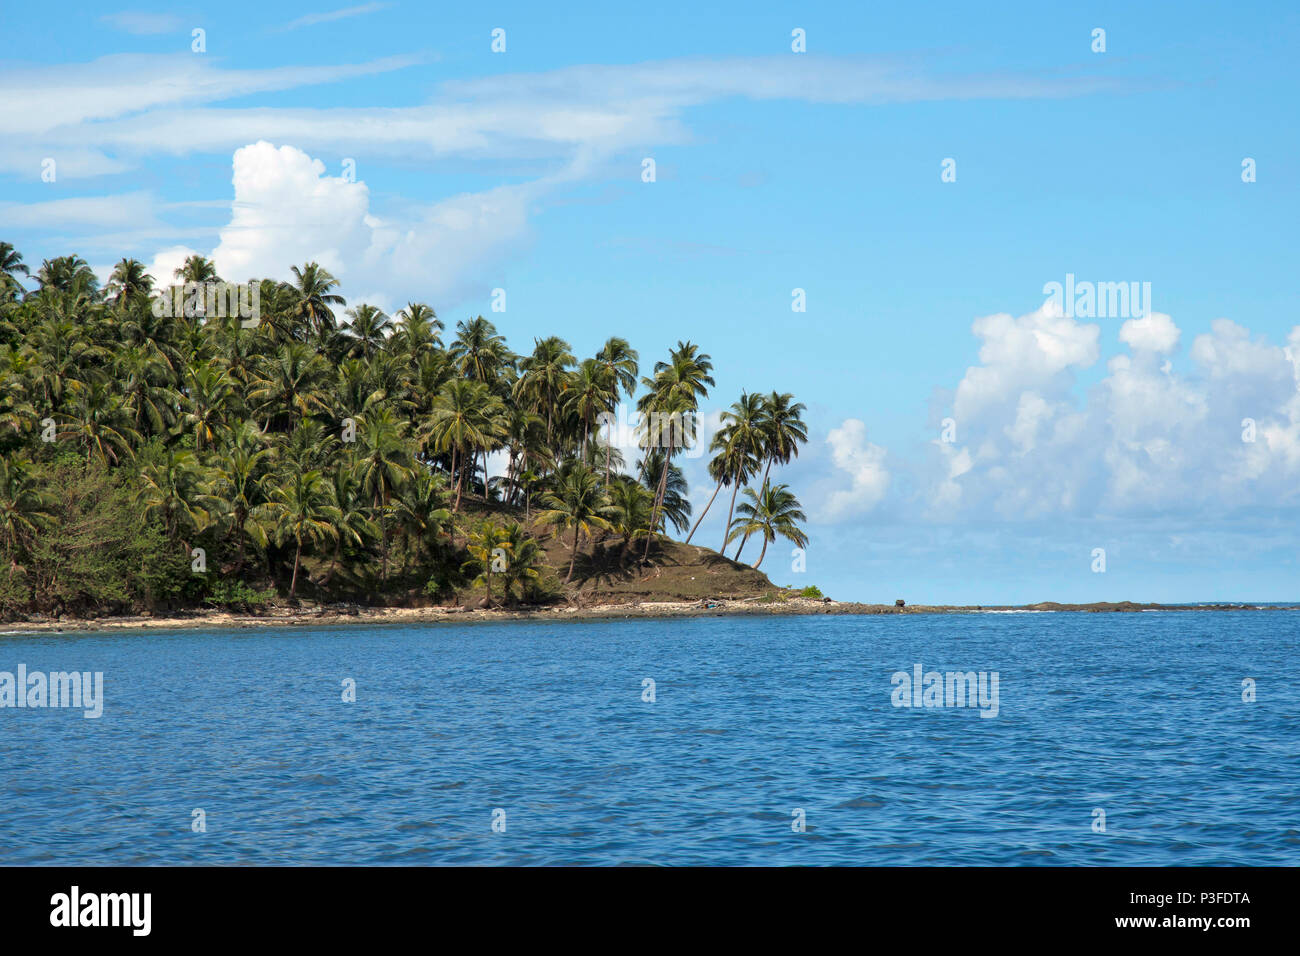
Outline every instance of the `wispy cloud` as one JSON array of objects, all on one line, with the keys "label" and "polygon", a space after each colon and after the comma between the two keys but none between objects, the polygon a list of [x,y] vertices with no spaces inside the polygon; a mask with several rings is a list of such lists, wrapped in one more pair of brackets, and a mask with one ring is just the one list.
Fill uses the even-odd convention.
[{"label": "wispy cloud", "polygon": [[373,13],[390,7],[392,3],[374,2],[331,11],[308,14],[292,21],[281,28],[281,32],[362,15]]},{"label": "wispy cloud", "polygon": [[121,31],[136,35],[158,35],[176,31],[182,28],[184,22],[180,16],[172,13],[156,13],[133,11],[124,11],[117,13],[101,16],[100,20]]}]

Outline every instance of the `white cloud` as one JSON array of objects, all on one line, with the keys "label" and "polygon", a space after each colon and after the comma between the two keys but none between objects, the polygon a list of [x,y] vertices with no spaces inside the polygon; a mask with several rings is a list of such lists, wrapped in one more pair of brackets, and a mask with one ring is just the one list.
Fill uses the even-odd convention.
[{"label": "white cloud", "polygon": [[101,16],[100,20],[124,32],[139,35],[156,35],[176,31],[182,28],[183,20],[179,15],[167,13],[153,13],[133,11],[124,11],[117,13]]},{"label": "white cloud", "polygon": [[831,491],[827,498],[818,520],[829,521],[860,516],[870,511],[884,498],[890,483],[890,476],[885,464],[886,450],[866,440],[866,424],[858,419],[850,418],[830,431],[826,440],[833,464],[849,478],[849,487]]},{"label": "white cloud", "polygon": [[391,7],[390,3],[375,2],[331,11],[308,14],[294,20],[283,27],[284,32],[307,26],[330,22],[375,12]]},{"label": "white cloud", "polygon": [[1120,340],[1135,350],[1148,351],[1162,354],[1172,352],[1178,343],[1181,333],[1167,314],[1153,312],[1141,318],[1128,320],[1122,325],[1119,335]]},{"label": "white cloud", "polygon": [[[389,311],[408,300],[445,301],[484,291],[488,276],[503,253],[528,237],[528,205],[547,185],[539,183],[502,187],[480,193],[464,194],[406,211],[400,221],[372,215],[368,185],[328,174],[323,163],[294,146],[275,146],[263,141],[240,148],[233,156],[234,203],[230,222],[220,230],[219,242],[211,254],[220,275],[236,282],[255,277],[290,279],[292,266],[315,260],[336,276],[350,301],[367,301]],[[180,253],[180,248],[169,251],[168,263]]]},{"label": "white cloud", "polygon": [[[1209,333],[1197,336],[1189,350],[1194,368],[1180,375],[1164,356],[1174,350],[1182,334],[1169,316],[1158,314],[1124,323],[1117,336],[1131,351],[1109,359],[1104,377],[1084,393],[1076,392],[1074,372],[1091,366],[1098,357],[1098,328],[1040,310],[1019,318],[999,314],[975,321],[972,329],[981,340],[980,364],[969,369],[956,390],[953,405],[959,444],[938,446],[939,453],[925,468],[920,505],[934,518],[997,516],[1016,519],[1188,513],[1220,515],[1239,507],[1293,504],[1300,471],[1300,326],[1292,331],[1286,349],[1252,337],[1247,328],[1225,319],[1215,320]],[[1243,418],[1256,422],[1256,441],[1243,441]]]}]

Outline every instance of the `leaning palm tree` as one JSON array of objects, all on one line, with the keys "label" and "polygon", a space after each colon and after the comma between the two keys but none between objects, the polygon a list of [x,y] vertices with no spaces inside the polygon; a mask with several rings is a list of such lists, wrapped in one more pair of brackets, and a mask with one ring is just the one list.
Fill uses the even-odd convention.
[{"label": "leaning palm tree", "polygon": [[543,510],[538,514],[538,524],[555,527],[557,536],[563,530],[573,529],[571,562],[564,583],[568,584],[573,575],[581,535],[590,536],[596,530],[610,530],[614,512],[595,472],[582,462],[568,462],[557,476],[554,490],[545,493],[541,502]]},{"label": "leaning palm tree", "polygon": [[[731,541],[740,536],[746,540],[751,533],[758,533],[763,535],[763,547],[753,567],[757,569],[762,563],[768,544],[779,536],[788,539],[798,547],[805,547],[809,540],[797,523],[807,519],[797,499],[783,483],[772,487],[765,483],[757,494],[750,488],[745,489],[746,501],[740,505],[737,515],[737,524],[731,535]],[[743,539],[734,559],[738,561],[744,546]]]},{"label": "leaning palm tree", "polygon": [[786,464],[798,455],[799,446],[806,443],[808,438],[806,425],[802,420],[802,413],[807,409],[803,403],[793,403],[793,395],[775,391],[761,398],[761,413],[758,426],[761,437],[762,451],[761,457],[766,459],[760,486],[766,486],[773,463]]},{"label": "leaning palm tree", "polygon": [[708,467],[710,475],[716,483],[714,492],[696,524],[686,539],[688,544],[704,518],[721,488],[727,484],[733,487],[723,545],[724,551],[735,506],[736,495],[741,485],[745,484],[757,470],[763,447],[761,426],[763,405],[761,395],[743,392],[740,399],[720,415],[721,427],[712,440],[710,448],[715,454]]},{"label": "leaning palm tree", "polygon": [[329,541],[337,532],[338,516],[330,501],[321,473],[313,470],[304,473],[297,471],[281,476],[281,481],[271,493],[270,501],[260,507],[260,515],[274,528],[277,544],[282,546],[290,540],[295,542],[295,553],[289,598],[294,599],[304,543],[315,544]]},{"label": "leaning palm tree", "polygon": [[[695,416],[699,401],[714,384],[711,356],[700,353],[697,346],[689,342],[679,342],[677,348],[671,350],[669,362],[656,362],[654,378],[644,378],[643,383],[649,390],[637,405],[642,417],[643,445],[648,450],[654,446],[663,450],[669,463],[676,454],[696,439]],[[651,524],[652,533],[648,536],[643,561],[648,560],[670,470],[663,467]],[[651,457],[647,453],[642,464],[648,463]]]}]

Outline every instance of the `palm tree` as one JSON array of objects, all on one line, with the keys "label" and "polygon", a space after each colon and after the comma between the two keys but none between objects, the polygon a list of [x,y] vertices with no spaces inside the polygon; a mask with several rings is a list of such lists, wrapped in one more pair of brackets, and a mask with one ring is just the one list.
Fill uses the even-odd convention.
[{"label": "palm tree", "polygon": [[98,297],[98,278],[83,258],[73,255],[44,260],[36,276],[42,292],[51,290],[78,296],[83,296],[89,301],[95,301]]},{"label": "palm tree", "polygon": [[424,303],[409,303],[406,307],[396,313],[397,324],[389,345],[397,352],[412,358],[417,358],[440,346],[440,334],[443,329],[443,323],[438,319],[435,310]]},{"label": "palm tree", "polygon": [[[204,472],[191,450],[172,449],[165,452],[161,459],[145,466],[140,475],[141,486],[137,493],[136,500],[144,506],[145,518],[161,515],[168,540],[174,540],[187,532],[201,532],[210,523],[211,513],[202,506],[208,485]],[[188,543],[181,539],[188,552]]]},{"label": "palm tree", "polygon": [[516,522],[508,522],[503,527],[505,538],[503,546],[505,550],[505,568],[502,572],[503,593],[508,604],[515,603],[514,586],[519,585],[521,598],[526,595],[531,585],[539,579],[544,560],[541,549],[537,541],[526,533],[522,525]]},{"label": "palm tree", "polygon": [[366,304],[361,304],[345,313],[351,321],[344,332],[351,345],[347,353],[354,357],[370,358],[383,346],[390,323],[389,317],[376,307]]},{"label": "palm tree", "polygon": [[296,545],[289,597],[293,600],[296,594],[296,585],[304,542],[315,544],[326,542],[336,535],[340,517],[331,504],[321,473],[313,470],[282,475],[268,502],[260,506],[261,515],[274,527],[276,543],[282,547],[291,538]]},{"label": "palm tree", "polygon": [[573,537],[571,561],[564,583],[568,585],[574,571],[581,534],[591,535],[594,530],[610,530],[614,511],[600,485],[598,477],[584,462],[567,462],[557,476],[554,490],[545,493],[542,500],[543,509],[538,516],[539,525],[556,527],[558,536],[561,530],[573,529]]},{"label": "palm tree", "polygon": [[39,532],[47,530],[53,526],[54,518],[47,510],[53,503],[52,496],[40,489],[30,459],[23,456],[0,456],[0,538],[3,542],[5,551],[10,555],[10,578],[17,568],[19,554]]},{"label": "palm tree", "polygon": [[16,276],[21,275],[26,276],[30,274],[27,266],[22,261],[22,255],[9,242],[0,242],[0,301],[9,301],[17,298],[26,291]]},{"label": "palm tree", "polygon": [[215,282],[220,281],[215,265],[211,260],[197,254],[192,254],[186,258],[182,265],[174,271],[174,277],[181,280],[185,284]]},{"label": "palm tree", "polygon": [[413,470],[411,479],[402,486],[390,509],[402,539],[403,549],[403,573],[408,569],[410,556],[413,552],[418,563],[434,548],[441,536],[445,535],[452,522],[451,512],[445,508],[444,478],[421,468]]},{"label": "palm tree", "polygon": [[202,453],[206,444],[216,441],[217,430],[225,421],[227,408],[232,398],[234,385],[228,372],[217,362],[209,361],[203,363],[187,365],[185,372],[186,387],[182,394],[181,405],[185,410],[183,419],[185,426],[194,428],[197,452]]},{"label": "palm tree", "polygon": [[356,460],[361,487],[372,499],[381,534],[381,578],[387,580],[387,559],[388,555],[387,514],[394,490],[402,486],[411,477],[410,461],[403,435],[408,423],[397,418],[389,407],[381,406],[367,418],[358,421]]},{"label": "palm tree", "polygon": [[798,455],[799,445],[807,442],[807,429],[801,417],[807,407],[802,403],[792,404],[793,394],[779,393],[775,390],[761,400],[762,412],[758,424],[763,452],[761,456],[767,460],[760,485],[767,486],[770,469],[774,462],[785,464]]},{"label": "palm tree", "polygon": [[462,565],[462,570],[468,573],[477,573],[472,584],[485,587],[487,604],[492,605],[492,584],[495,575],[503,573],[508,565],[508,554],[512,543],[508,532],[491,519],[485,519],[477,528],[467,536],[466,549],[471,558]]},{"label": "palm tree", "polygon": [[319,338],[335,330],[336,320],[331,306],[346,304],[343,297],[332,291],[338,284],[334,276],[317,262],[310,262],[301,267],[291,266],[299,299],[295,314],[307,322]]},{"label": "palm tree", "polygon": [[126,304],[148,298],[153,288],[153,278],[148,273],[144,263],[134,258],[123,258],[115,266],[106,289],[107,294],[117,308],[121,308]]},{"label": "palm tree", "polygon": [[[564,407],[581,421],[581,442],[579,460],[587,461],[587,444],[595,417],[602,412],[612,412],[617,399],[617,384],[610,372],[594,358],[583,361],[572,378],[564,397]],[[608,459],[606,469],[606,480],[608,480]]]},{"label": "palm tree", "polygon": [[624,538],[620,554],[620,563],[625,560],[633,540],[638,537],[649,535],[654,503],[654,492],[638,482],[630,476],[618,475],[606,486],[613,512],[612,520],[613,530]]},{"label": "palm tree", "polygon": [[288,431],[297,419],[316,414],[328,414],[328,408],[319,391],[329,373],[329,366],[316,350],[302,343],[289,342],[284,344],[272,355],[260,356],[252,375],[248,399],[257,409],[269,427],[274,426],[276,431]]},{"label": "palm tree", "polygon": [[713,494],[696,524],[686,539],[687,544],[707,513],[720,489],[725,485],[733,486],[727,524],[724,530],[724,551],[734,511],[736,495],[741,485],[746,484],[757,470],[763,448],[762,420],[763,398],[759,395],[742,391],[741,398],[719,416],[722,426],[712,440],[710,450],[716,453],[709,466],[710,475],[717,483]]},{"label": "palm tree", "polygon": [[329,473],[327,491],[335,522],[334,547],[329,568],[321,580],[322,587],[332,581],[336,570],[342,559],[344,547],[351,546],[360,549],[366,549],[369,543],[380,536],[380,530],[371,517],[372,509],[366,501],[363,485],[359,477],[359,470],[353,465],[343,461]]},{"label": "palm tree", "polygon": [[436,399],[423,439],[425,444],[432,444],[438,452],[452,452],[451,472],[456,478],[456,496],[453,508],[459,511],[467,461],[471,463],[477,450],[489,448],[505,429],[500,417],[504,409],[500,402],[490,394],[485,383],[456,378]]},{"label": "palm tree", "polygon": [[[772,487],[765,483],[757,495],[751,488],[745,488],[746,501],[739,506],[737,527],[731,533],[730,540],[743,536],[745,540],[752,533],[762,533],[764,543],[758,560],[753,566],[756,570],[761,564],[765,555],[767,545],[778,536],[786,538],[801,548],[807,546],[808,538],[796,523],[807,519],[797,499],[783,483]],[[744,546],[743,539],[735,557],[737,561]]]},{"label": "palm tree", "polygon": [[[637,386],[638,354],[625,339],[618,337],[610,337],[595,358],[612,379],[615,384],[610,410],[617,407],[620,390],[631,400]],[[609,484],[610,477],[611,455],[613,440],[612,423],[607,426],[606,443],[605,484]]]},{"label": "palm tree", "polygon": [[130,416],[121,397],[105,381],[93,380],[89,384],[74,382],[74,401],[69,412],[61,415],[69,425],[58,435],[61,440],[77,440],[86,448],[86,458],[88,465],[97,455],[102,465],[116,464],[124,458],[130,458],[132,443],[139,443],[140,435],[130,426]]},{"label": "palm tree", "polygon": [[[670,464],[673,456],[694,439],[694,417],[700,400],[714,384],[711,357],[699,352],[697,346],[689,342],[679,342],[677,348],[670,351],[669,361],[656,363],[653,378],[643,378],[643,384],[650,390],[637,405],[642,417],[643,441],[646,448],[657,446],[663,449]],[[648,559],[670,469],[664,467],[661,471],[661,480],[643,560]]]},{"label": "palm tree", "polygon": [[491,322],[478,315],[475,319],[458,323],[456,337],[449,350],[450,356],[460,374],[478,382],[493,383],[502,369],[513,363],[514,357],[506,346],[504,338],[500,336]]},{"label": "palm tree", "polygon": [[549,444],[555,446],[554,413],[559,408],[561,394],[569,384],[570,376],[569,369],[575,360],[571,353],[569,344],[559,337],[553,336],[543,339],[535,339],[535,348],[533,353],[519,361],[520,377],[514,387],[514,399],[523,403],[539,414],[545,409],[547,439]]},{"label": "palm tree", "polygon": [[242,421],[227,435],[214,462],[214,478],[207,498],[225,515],[226,537],[237,536],[236,575],[244,568],[246,543],[250,538],[257,547],[266,548],[268,539],[265,528],[257,518],[258,508],[265,500],[264,481],[268,472],[271,450],[265,446],[265,437],[252,422]]}]

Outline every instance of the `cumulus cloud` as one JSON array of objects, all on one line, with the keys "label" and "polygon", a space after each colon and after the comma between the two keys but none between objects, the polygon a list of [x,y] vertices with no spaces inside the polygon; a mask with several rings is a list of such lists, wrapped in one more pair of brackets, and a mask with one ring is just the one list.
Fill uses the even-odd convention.
[{"label": "cumulus cloud", "polygon": [[851,417],[829,432],[826,441],[832,462],[841,475],[836,477],[848,477],[848,488],[841,487],[830,492],[818,517],[823,522],[865,515],[883,500],[889,488],[890,476],[885,464],[886,452],[884,448],[867,440],[865,422]]},{"label": "cumulus cloud", "polygon": [[1094,365],[1099,355],[1099,329],[1044,309],[1016,318],[1003,314],[977,319],[971,329],[981,341],[979,365],[969,368],[953,395],[958,442],[936,442],[924,471],[922,503],[929,516],[940,519],[992,516],[1017,519],[1196,513],[1223,514],[1237,507],[1294,505],[1300,462],[1300,326],[1293,330],[1285,347],[1270,343],[1226,318],[1214,321],[1209,332],[1196,337],[1189,350],[1192,368],[1178,372],[1166,356],[1175,351],[1182,333],[1170,316],[1158,313],[1123,323],[1116,338],[1129,349],[1107,361],[1104,377],[1085,390],[1078,388],[1077,373]]},{"label": "cumulus cloud", "polygon": [[[528,206],[546,186],[545,182],[502,187],[479,193],[469,193],[405,210],[400,219],[374,216],[366,183],[328,174],[324,163],[293,146],[278,146],[262,141],[239,148],[233,156],[233,200],[230,222],[219,230],[219,243],[210,253],[220,275],[235,282],[257,277],[291,279],[291,267],[315,260],[336,276],[349,300],[366,301],[390,311],[410,298],[438,301],[459,298],[472,291],[481,291],[500,256],[528,235]],[[154,267],[167,272],[194,250],[180,245],[160,253]]]},{"label": "cumulus cloud", "polygon": [[1178,343],[1181,333],[1167,314],[1153,312],[1141,318],[1128,320],[1122,325],[1119,335],[1120,341],[1126,343],[1135,351],[1148,351],[1158,353],[1168,353],[1173,351]]}]

